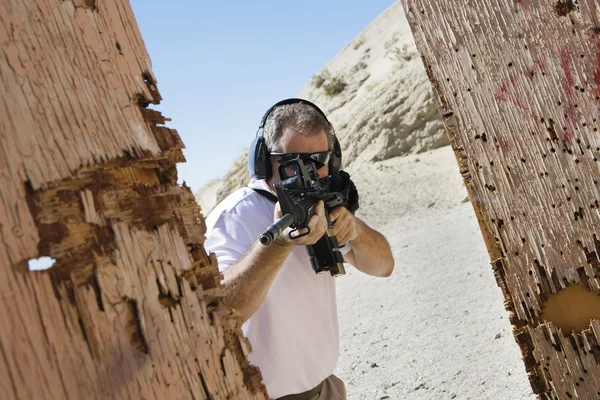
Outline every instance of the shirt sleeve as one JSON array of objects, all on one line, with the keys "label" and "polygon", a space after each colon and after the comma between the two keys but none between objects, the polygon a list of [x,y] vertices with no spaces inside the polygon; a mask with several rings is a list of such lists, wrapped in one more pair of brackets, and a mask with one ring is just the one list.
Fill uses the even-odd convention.
[{"label": "shirt sleeve", "polygon": [[207,239],[205,243],[206,250],[215,253],[218,263],[219,271],[223,272],[232,265],[239,261],[255,241],[254,239],[240,222],[239,218],[236,219],[234,215],[224,212],[217,219],[212,227],[207,233]]}]

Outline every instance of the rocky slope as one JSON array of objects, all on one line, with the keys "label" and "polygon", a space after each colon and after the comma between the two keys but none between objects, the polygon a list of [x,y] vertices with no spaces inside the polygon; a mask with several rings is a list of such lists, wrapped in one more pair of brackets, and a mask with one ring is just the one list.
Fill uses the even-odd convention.
[{"label": "rocky slope", "polygon": [[[373,162],[433,149],[448,144],[437,108],[433,101],[431,87],[428,80],[400,2],[397,2],[386,10],[314,76],[297,96],[314,102],[325,111],[336,130],[343,149],[344,159],[344,168],[351,171],[357,169],[353,164]],[[243,154],[223,178],[216,196],[208,196],[202,193],[212,188],[203,188],[197,196],[205,213],[235,189],[246,184],[250,178],[247,169],[247,154]]]}]

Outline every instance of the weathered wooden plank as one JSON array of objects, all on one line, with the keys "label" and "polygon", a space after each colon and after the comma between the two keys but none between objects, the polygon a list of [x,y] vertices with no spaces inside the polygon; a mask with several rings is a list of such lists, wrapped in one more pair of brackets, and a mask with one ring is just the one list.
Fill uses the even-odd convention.
[{"label": "weathered wooden plank", "polygon": [[[126,1],[63,0],[14,1],[0,2],[0,316],[0,399],[84,399],[126,398],[267,399],[259,371],[247,363],[249,344],[241,333],[238,314],[223,305],[217,260],[204,252],[204,220],[189,188],[178,186],[175,163],[183,161],[183,144],[175,131],[160,125],[169,120],[146,106],[161,101],[150,63],[130,7]],[[45,255],[56,261],[48,271],[29,272],[28,261]]]},{"label": "weathered wooden plank", "polygon": [[598,129],[600,90],[600,6],[596,1],[494,0],[487,2],[461,2],[453,0],[404,0],[403,4],[430,79],[489,252],[497,280],[504,293],[517,341],[521,347],[532,387],[541,398],[600,398],[600,338],[598,329],[600,282],[598,278],[600,245],[599,184],[600,135]]}]

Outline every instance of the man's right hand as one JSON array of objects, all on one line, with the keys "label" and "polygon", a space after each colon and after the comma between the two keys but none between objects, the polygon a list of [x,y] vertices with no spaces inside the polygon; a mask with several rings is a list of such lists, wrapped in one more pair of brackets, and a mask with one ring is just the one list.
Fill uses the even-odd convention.
[{"label": "man's right hand", "polygon": [[[325,217],[324,201],[320,200],[316,203],[315,214],[309,219],[308,226],[310,229],[310,234],[292,239],[289,235],[292,229],[288,227],[274,242],[284,245],[311,245],[316,243],[325,233],[328,227],[328,223]],[[274,216],[274,220],[276,221],[283,217],[279,202],[275,205]],[[293,237],[305,234],[308,230],[307,228],[297,230],[293,233]]]}]

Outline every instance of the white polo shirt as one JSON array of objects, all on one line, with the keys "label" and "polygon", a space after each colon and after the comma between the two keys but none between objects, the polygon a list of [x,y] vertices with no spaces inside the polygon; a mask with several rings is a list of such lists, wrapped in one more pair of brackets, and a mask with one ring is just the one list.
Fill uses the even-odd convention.
[{"label": "white polo shirt", "polygon": [[[335,279],[327,272],[316,274],[313,270],[305,246],[296,246],[291,252],[275,278],[263,302],[256,312],[241,328],[252,345],[252,351],[248,358],[251,364],[257,365],[261,370],[264,383],[271,398],[304,392],[313,388],[334,372],[339,352],[339,340],[335,285]],[[248,187],[237,190],[217,206],[207,218],[207,234],[206,249],[216,254],[220,270],[223,271],[238,261],[257,240],[262,232],[273,223],[274,203],[256,192],[252,188],[268,190],[267,182],[260,180],[252,180]]]}]

